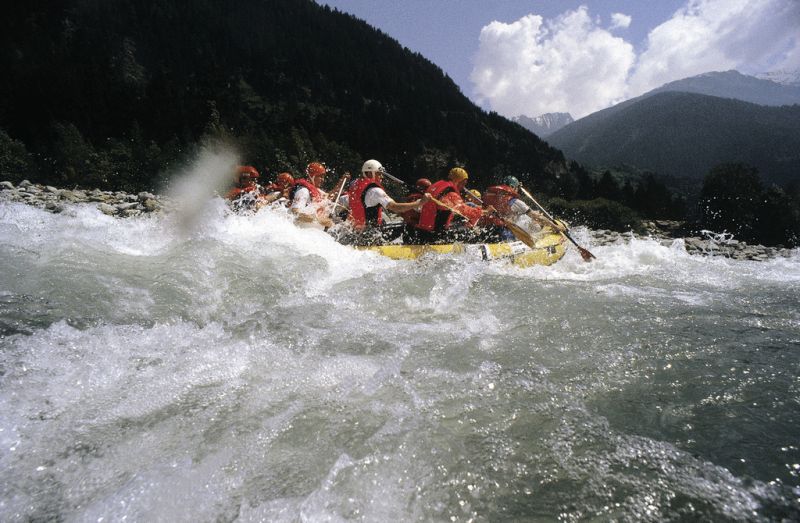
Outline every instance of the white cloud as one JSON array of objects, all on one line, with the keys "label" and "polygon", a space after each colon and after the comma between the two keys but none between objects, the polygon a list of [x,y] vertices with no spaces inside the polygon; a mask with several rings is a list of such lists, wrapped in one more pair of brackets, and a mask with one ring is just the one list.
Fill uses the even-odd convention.
[{"label": "white cloud", "polygon": [[481,102],[487,101],[492,109],[507,116],[515,116],[520,114],[535,115],[547,112],[568,111],[577,116],[581,116],[617,101],[627,89],[625,83],[635,59],[633,46],[596,25],[589,15],[586,7],[568,12],[552,21],[544,22],[541,16],[528,15],[510,24],[495,21],[484,27],[480,36],[480,45],[471,77]]},{"label": "white cloud", "polygon": [[613,13],[611,16],[612,23],[611,25],[611,29],[623,28],[627,28],[631,25],[632,18],[631,16],[620,13]]},{"label": "white cloud", "polygon": [[586,7],[567,12],[552,20],[545,21],[541,16],[530,14],[510,24],[495,21],[483,28],[471,78],[479,102],[506,116],[529,115],[560,111],[569,112],[577,118],[672,81],[710,71],[736,69],[749,73],[780,69],[797,69],[800,65],[800,0],[688,0],[686,6],[676,12],[672,18],[651,30],[643,50],[637,57],[632,44],[611,34],[610,30],[629,26],[631,19],[625,14],[613,13],[609,30],[591,18]]},{"label": "white cloud", "polygon": [[666,22],[653,29],[648,36],[647,47],[639,57],[635,71],[630,80],[631,95],[638,95],[670,81],[710,71],[740,69],[747,73],[788,66],[800,43],[800,3],[796,0],[692,0]]}]

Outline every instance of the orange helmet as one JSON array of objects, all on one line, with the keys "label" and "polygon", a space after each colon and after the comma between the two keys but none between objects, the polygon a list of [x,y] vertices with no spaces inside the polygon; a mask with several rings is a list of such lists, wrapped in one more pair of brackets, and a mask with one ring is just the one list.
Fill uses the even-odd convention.
[{"label": "orange helmet", "polygon": [[286,172],[282,172],[277,176],[276,181],[277,185],[288,186],[294,184],[294,178],[290,173]]},{"label": "orange helmet", "polygon": [[423,191],[427,189],[432,183],[429,179],[425,178],[421,178],[416,181],[415,186],[418,190]]},{"label": "orange helmet", "polygon": [[312,162],[307,165],[305,172],[308,177],[318,176],[322,176],[327,173],[327,169],[322,163],[318,162]]},{"label": "orange helmet", "polygon": [[237,174],[239,179],[244,179],[249,178],[256,179],[260,176],[258,172],[253,166],[237,166]]}]

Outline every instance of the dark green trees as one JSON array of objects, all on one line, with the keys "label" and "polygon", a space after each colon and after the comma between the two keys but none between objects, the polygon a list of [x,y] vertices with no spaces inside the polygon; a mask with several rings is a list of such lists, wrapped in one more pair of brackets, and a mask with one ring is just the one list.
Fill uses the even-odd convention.
[{"label": "dark green trees", "polygon": [[199,0],[187,3],[179,0],[61,0],[53,2],[22,2],[0,20],[0,126],[14,143],[23,143],[34,163],[32,181],[100,186],[104,188],[153,188],[161,172],[187,157],[206,136],[220,135],[261,171],[297,170],[311,160],[323,160],[338,170],[355,170],[365,158],[376,157],[397,176],[409,181],[421,176],[439,178],[454,164],[466,165],[478,187],[491,182],[498,169],[527,174],[526,179],[550,190],[556,186],[556,172],[570,172],[562,155],[520,126],[476,107],[438,67],[361,21],[309,0]]},{"label": "dark green trees", "polygon": [[717,232],[728,231],[737,239],[774,245],[783,244],[794,246],[800,244],[800,198],[775,186],[765,189],[757,169],[740,163],[718,165],[710,171],[706,177],[700,195],[700,226]]}]

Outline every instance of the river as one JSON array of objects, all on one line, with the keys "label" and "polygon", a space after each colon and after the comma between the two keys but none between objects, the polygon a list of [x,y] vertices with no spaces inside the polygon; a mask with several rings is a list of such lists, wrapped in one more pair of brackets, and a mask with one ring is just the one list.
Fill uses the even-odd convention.
[{"label": "river", "polygon": [[414,262],[392,260],[339,245],[321,231],[296,228],[282,212],[265,210],[253,216],[229,215],[220,199],[207,202],[190,229],[172,214],[126,219],[109,218],[90,205],[71,205],[58,215],[20,204],[0,201],[0,521],[391,521],[768,520],[800,518],[800,252],[763,263],[687,255],[678,239],[672,246],[636,239],[612,246],[593,246],[585,230],[573,232],[598,258],[585,264],[573,248],[556,266],[525,269],[449,256]]}]

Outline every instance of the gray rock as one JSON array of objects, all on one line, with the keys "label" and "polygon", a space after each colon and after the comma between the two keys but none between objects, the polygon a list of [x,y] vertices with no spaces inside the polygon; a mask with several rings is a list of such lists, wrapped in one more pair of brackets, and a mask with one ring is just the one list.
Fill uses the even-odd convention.
[{"label": "gray rock", "polygon": [[156,196],[151,193],[147,192],[139,192],[137,196],[139,200],[144,202],[145,201],[150,199],[155,201],[156,197]]},{"label": "gray rock", "polygon": [[107,215],[113,216],[117,214],[117,208],[112,206],[105,203],[100,203],[97,207],[101,212]]},{"label": "gray rock", "polygon": [[14,188],[14,186],[12,182],[7,181],[4,181],[0,182],[0,187],[1,187],[6,190],[13,190]]},{"label": "gray rock", "polygon": [[161,206],[157,200],[149,198],[143,201],[142,205],[146,211],[151,212],[159,210]]},{"label": "gray rock", "polygon": [[71,201],[77,201],[77,197],[74,192],[66,189],[64,189],[59,193],[59,197],[64,200]]},{"label": "gray rock", "polygon": [[63,212],[64,208],[61,204],[54,202],[50,201],[52,202],[47,202],[45,205],[45,209],[57,214]]},{"label": "gray rock", "polygon": [[32,184],[28,179],[24,180],[19,183],[19,187],[24,187],[31,186]]},{"label": "gray rock", "polygon": [[131,217],[138,216],[142,214],[142,211],[138,209],[130,208],[122,210],[120,214],[124,217]]},{"label": "gray rock", "polygon": [[127,203],[120,203],[115,205],[116,208],[120,211],[124,211],[129,210],[138,206],[138,202],[129,202]]},{"label": "gray rock", "polygon": [[701,239],[697,237],[688,237],[683,240],[687,249],[704,250],[708,247],[708,242]]}]

